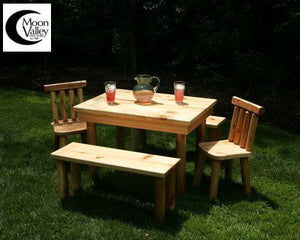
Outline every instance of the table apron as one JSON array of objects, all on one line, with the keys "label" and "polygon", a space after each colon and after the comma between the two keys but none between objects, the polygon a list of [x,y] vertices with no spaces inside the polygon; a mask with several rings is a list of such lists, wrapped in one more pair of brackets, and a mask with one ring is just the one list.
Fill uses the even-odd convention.
[{"label": "table apron", "polygon": [[201,118],[199,118],[190,125],[188,129],[188,133],[190,133],[191,132],[201,124],[202,124],[202,121],[203,123],[205,118],[205,121],[207,117],[213,113],[213,108],[210,108],[206,110],[203,114]]},{"label": "table apron", "polygon": [[194,121],[190,124],[178,124],[171,122],[166,119],[149,119],[123,118],[115,116],[110,116],[103,114],[95,114],[82,112],[78,112],[78,120],[85,121],[95,123],[111,125],[140,129],[158,131],[170,133],[181,134],[187,135],[193,131],[197,127],[210,115],[211,115],[213,111],[213,107],[208,109],[204,112]]},{"label": "table apron", "polygon": [[189,133],[189,125],[179,125],[171,124],[169,121],[165,120],[155,121],[147,119],[129,119],[123,118],[104,115],[100,115],[82,113],[78,112],[78,119],[81,121],[85,121],[95,123],[111,125],[140,129],[158,131],[172,133],[188,135]]}]

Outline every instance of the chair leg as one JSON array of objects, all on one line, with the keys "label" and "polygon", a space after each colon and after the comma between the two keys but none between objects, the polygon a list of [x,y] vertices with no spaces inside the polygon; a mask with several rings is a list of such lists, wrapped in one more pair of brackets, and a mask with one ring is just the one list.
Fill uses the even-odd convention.
[{"label": "chair leg", "polygon": [[212,169],[211,180],[209,194],[209,198],[212,202],[217,196],[218,190],[219,178],[221,163],[220,161],[212,161]]},{"label": "chair leg", "polygon": [[59,148],[59,136],[55,135],[54,134],[55,139],[54,144],[54,150],[60,149]]},{"label": "chair leg", "polygon": [[206,160],[206,156],[202,155],[199,149],[198,151],[198,155],[197,160],[195,164],[195,170],[194,174],[193,187],[198,187],[200,184],[202,177],[205,165]]},{"label": "chair leg", "polygon": [[59,136],[59,148],[61,148],[65,146],[66,144],[67,146],[67,136],[65,135],[61,136]]},{"label": "chair leg", "polygon": [[87,143],[87,133],[85,132],[83,133],[81,133],[81,139],[82,143]]},{"label": "chair leg", "polygon": [[225,162],[225,179],[231,181],[232,181],[233,175],[233,160],[229,160]]},{"label": "chair leg", "polygon": [[245,196],[251,196],[251,189],[249,175],[249,169],[248,158],[242,158],[240,160],[241,166],[242,182]]}]

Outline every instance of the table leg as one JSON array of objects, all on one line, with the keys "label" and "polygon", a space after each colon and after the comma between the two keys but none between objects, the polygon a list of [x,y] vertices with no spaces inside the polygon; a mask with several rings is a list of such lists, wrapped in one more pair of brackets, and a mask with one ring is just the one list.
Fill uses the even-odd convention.
[{"label": "table leg", "polygon": [[120,149],[125,149],[125,128],[123,127],[118,127],[116,128],[117,132],[117,148]]},{"label": "table leg", "polygon": [[140,130],[140,134],[141,140],[140,141],[143,149],[145,149],[147,144],[147,131],[145,130]]},{"label": "table leg", "polygon": [[146,146],[147,138],[147,134],[146,130],[140,129],[132,129],[131,131],[132,147],[134,151],[140,151],[141,147],[141,145],[144,149]]},{"label": "table leg", "polygon": [[176,183],[176,191],[178,195],[183,195],[185,191],[185,172],[186,152],[186,135],[181,134],[177,134],[176,137],[176,153],[177,157],[181,159],[177,166]]},{"label": "table leg", "polygon": [[139,139],[139,129],[131,129],[131,137],[132,147],[133,151],[139,151],[140,144]]},{"label": "table leg", "polygon": [[[88,144],[97,145],[97,140],[96,125],[95,123],[87,122],[87,142]],[[98,167],[93,166],[89,166],[89,170],[90,176],[93,180],[95,180],[99,178],[98,171]]]}]

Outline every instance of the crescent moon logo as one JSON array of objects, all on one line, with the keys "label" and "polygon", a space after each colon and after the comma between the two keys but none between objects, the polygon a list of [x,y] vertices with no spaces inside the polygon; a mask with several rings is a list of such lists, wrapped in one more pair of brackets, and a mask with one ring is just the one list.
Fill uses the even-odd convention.
[{"label": "crescent moon logo", "polygon": [[15,13],[9,17],[6,23],[6,32],[10,39],[17,43],[24,45],[32,45],[37,43],[41,41],[42,40],[34,41],[29,41],[23,38],[18,34],[17,29],[17,23],[21,17],[27,14],[33,13],[37,14],[41,14],[40,13],[35,11],[29,10],[23,10]]}]

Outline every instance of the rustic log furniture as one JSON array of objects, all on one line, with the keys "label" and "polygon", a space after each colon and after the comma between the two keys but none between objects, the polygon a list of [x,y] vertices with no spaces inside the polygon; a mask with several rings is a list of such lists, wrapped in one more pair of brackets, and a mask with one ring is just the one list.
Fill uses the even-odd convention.
[{"label": "rustic log furniture", "polygon": [[[183,104],[179,105],[174,101],[174,95],[156,93],[151,103],[147,105],[136,103],[131,90],[117,89],[116,94],[115,105],[107,105],[105,93],[98,96],[73,107],[74,111],[76,111],[80,120],[87,122],[87,140],[89,144],[97,145],[96,128],[96,123],[106,124],[118,126],[119,137],[123,135],[124,127],[165,132],[176,134],[176,151],[177,155],[181,160],[177,167],[176,179],[177,179],[176,187],[177,194],[182,195],[185,190],[185,172],[186,150],[186,141],[187,135],[197,128],[199,130],[197,134],[197,143],[205,140],[204,139],[206,124],[206,118],[213,112],[213,108],[218,100],[212,99],[185,96]],[[89,174],[94,178],[98,178],[98,171],[95,169]]]},{"label": "rustic log furniture", "polygon": [[[54,130],[55,138],[55,150],[67,144],[67,135],[80,133],[83,141],[85,141],[86,137],[86,122],[80,121],[77,118],[75,111],[72,109],[75,104],[76,97],[75,90],[77,94],[78,102],[79,103],[83,102],[83,92],[82,88],[86,86],[86,80],[80,81],[58,83],[44,85],[44,89],[46,92],[50,92],[52,110],[53,120],[51,124]],[[69,97],[69,106],[70,118],[68,118],[67,103],[66,95],[65,91],[68,91]],[[58,106],[57,101],[56,93],[57,91],[60,98],[60,106]],[[58,108],[60,107],[61,113],[61,119],[60,121]]]},{"label": "rustic log furniture", "polygon": [[[54,148],[55,150],[64,146],[67,144],[67,136],[74,134],[81,134],[81,138],[82,142],[87,142],[87,129],[85,121],[79,121],[76,113],[73,109],[73,106],[77,103],[83,103],[83,88],[86,87],[86,80],[81,80],[83,81],[78,81],[58,83],[44,85],[44,89],[46,92],[50,92],[52,110],[53,120],[51,124],[53,128],[54,132],[55,140]],[[78,174],[79,166],[75,163],[71,163],[71,170],[73,174]],[[58,106],[57,101],[57,92],[60,100]],[[67,106],[69,105],[69,109],[70,119],[68,116]],[[61,113],[61,120],[60,120],[58,108]],[[68,91],[68,97],[66,97],[66,91]],[[67,103],[68,98],[68,104]]]},{"label": "rustic log furniture", "polygon": [[214,141],[219,140],[221,135],[221,131],[222,125],[226,118],[224,117],[210,115],[206,120],[206,126],[209,130],[209,141]]},{"label": "rustic log furniture", "polygon": [[[59,196],[64,198],[69,196],[68,181],[68,176],[66,162],[106,168],[139,174],[151,176],[155,177],[154,215],[156,221],[161,222],[164,218],[167,209],[174,209],[175,205],[175,192],[176,166],[180,159],[178,158],[165,157],[161,156],[122,150],[73,142],[58,150],[50,154],[57,161]],[[72,174],[72,189],[77,190],[81,188],[81,173],[79,167],[79,172]]]},{"label": "rustic log furniture", "polygon": [[234,105],[234,109],[228,139],[224,140],[199,143],[198,160],[196,165],[193,185],[196,187],[199,186],[203,173],[206,158],[209,158],[212,162],[212,171],[209,195],[209,200],[214,200],[217,196],[219,177],[221,162],[225,161],[225,178],[232,181],[232,159],[240,158],[242,181],[245,195],[251,195],[251,190],[249,176],[249,172],[248,159],[251,155],[251,151],[257,126],[259,116],[263,114],[266,110],[263,107],[234,96],[232,99],[232,104]]}]

